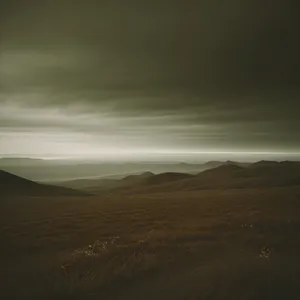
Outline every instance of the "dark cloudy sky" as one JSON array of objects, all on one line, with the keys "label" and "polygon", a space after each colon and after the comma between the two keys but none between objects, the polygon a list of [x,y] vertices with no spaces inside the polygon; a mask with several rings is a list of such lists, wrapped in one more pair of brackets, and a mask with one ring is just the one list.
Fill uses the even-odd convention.
[{"label": "dark cloudy sky", "polygon": [[0,154],[5,155],[60,156],[123,155],[130,153],[137,156],[145,153],[216,152],[300,152],[300,84],[299,33],[300,23],[295,5],[297,1],[227,0],[178,1],[164,0],[157,1],[129,0],[68,0],[3,0],[0,13]]}]

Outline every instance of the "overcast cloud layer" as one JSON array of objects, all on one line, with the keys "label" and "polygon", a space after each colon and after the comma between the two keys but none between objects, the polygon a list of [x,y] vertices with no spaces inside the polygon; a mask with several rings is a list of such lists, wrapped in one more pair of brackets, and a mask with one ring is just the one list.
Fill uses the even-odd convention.
[{"label": "overcast cloud layer", "polygon": [[165,152],[240,152],[300,152],[299,53],[299,34],[300,22],[296,14],[295,1],[228,0],[178,1],[163,0],[157,1],[128,0],[88,1],[71,0],[67,1],[25,1],[5,0],[0,13],[0,155],[81,156],[130,153]]}]

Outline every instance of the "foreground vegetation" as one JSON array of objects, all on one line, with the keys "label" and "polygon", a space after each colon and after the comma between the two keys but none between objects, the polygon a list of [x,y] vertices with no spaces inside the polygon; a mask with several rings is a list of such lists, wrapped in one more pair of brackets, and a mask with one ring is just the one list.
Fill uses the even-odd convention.
[{"label": "foreground vegetation", "polygon": [[224,190],[166,193],[146,195],[125,195],[118,193],[105,196],[65,198],[6,198],[1,200],[0,232],[1,236],[1,299],[195,299],[295,299],[299,296],[300,262],[300,187],[283,188]]}]

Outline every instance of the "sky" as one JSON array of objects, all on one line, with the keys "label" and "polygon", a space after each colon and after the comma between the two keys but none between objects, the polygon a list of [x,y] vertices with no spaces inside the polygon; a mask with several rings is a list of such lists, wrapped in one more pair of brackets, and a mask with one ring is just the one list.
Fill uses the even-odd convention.
[{"label": "sky", "polygon": [[208,153],[271,153],[275,154],[300,153],[300,83],[300,47],[298,30],[300,21],[296,13],[296,1],[226,0],[179,1],[105,0],[58,0],[3,0],[0,14],[0,156],[56,157],[131,157],[197,155]]}]

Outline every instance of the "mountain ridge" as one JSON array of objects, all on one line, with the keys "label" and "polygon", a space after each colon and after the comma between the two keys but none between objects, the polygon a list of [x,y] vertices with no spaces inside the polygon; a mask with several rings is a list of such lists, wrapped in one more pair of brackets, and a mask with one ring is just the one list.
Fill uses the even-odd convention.
[{"label": "mountain ridge", "polygon": [[[218,167],[206,170],[195,175],[183,173],[177,173],[167,172],[151,176],[149,178],[137,180],[131,184],[115,186],[117,187],[114,189],[107,189],[113,191],[126,191],[134,193],[135,192],[139,193],[140,191],[149,192],[158,191],[158,192],[186,190],[217,189],[253,188],[258,187],[266,187],[287,186],[300,185],[300,164],[296,162],[284,163],[278,163],[274,165],[273,163],[262,163],[257,165],[245,167],[230,163],[231,164],[226,163]],[[93,187],[93,191],[97,191],[97,187]]]}]

